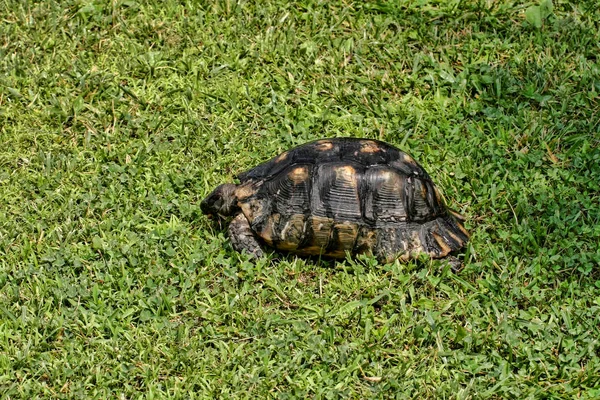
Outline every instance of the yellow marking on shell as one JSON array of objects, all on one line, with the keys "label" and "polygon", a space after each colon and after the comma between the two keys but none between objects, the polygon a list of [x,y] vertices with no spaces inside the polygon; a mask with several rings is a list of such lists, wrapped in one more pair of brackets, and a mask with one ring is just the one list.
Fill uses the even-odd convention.
[{"label": "yellow marking on shell", "polygon": [[416,161],[409,155],[405,153],[401,153],[402,155],[402,161],[405,163],[413,165],[416,165]]},{"label": "yellow marking on shell", "polygon": [[248,221],[252,223],[258,214],[259,216],[263,211],[263,203],[256,199],[251,199],[248,201],[238,203],[243,213]]},{"label": "yellow marking on shell", "polygon": [[445,256],[452,251],[452,250],[444,240],[443,237],[436,232],[431,232],[432,235],[441,249],[443,251],[438,255],[444,257]]},{"label": "yellow marking on shell", "polygon": [[355,187],[357,186],[357,182],[354,178],[355,172],[356,172],[354,168],[349,165],[345,165],[347,166],[343,166],[335,167],[336,178],[342,180],[346,181],[351,187]]},{"label": "yellow marking on shell", "polygon": [[454,241],[456,241],[461,247],[464,243],[465,242],[461,239],[453,232],[449,230],[447,230],[446,233],[450,236],[451,236]]},{"label": "yellow marking on shell", "polygon": [[439,204],[443,204],[443,200],[441,194],[437,188],[437,187],[434,186],[434,193],[437,200]]},{"label": "yellow marking on shell", "polygon": [[420,239],[419,234],[417,231],[413,231],[410,239],[410,243],[409,249],[411,253],[420,251],[423,247]]},{"label": "yellow marking on shell", "polygon": [[286,152],[282,153],[278,156],[276,157],[274,161],[275,163],[279,163],[287,158],[288,154],[287,150]]},{"label": "yellow marking on shell", "polygon": [[291,171],[288,173],[288,177],[295,183],[293,184],[298,184],[304,182],[308,177],[308,168],[304,166],[303,167],[299,167],[295,168]]},{"label": "yellow marking on shell", "polygon": [[465,221],[466,218],[462,215],[455,211],[451,210],[448,211],[454,216],[454,217],[460,221]]},{"label": "yellow marking on shell", "polygon": [[352,252],[354,245],[354,241],[357,235],[358,230],[356,225],[348,222],[344,222],[333,225],[337,233],[337,243],[333,243],[337,246],[329,250],[325,255],[329,257],[336,258],[343,258],[346,256],[346,252]]},{"label": "yellow marking on shell", "polygon": [[465,222],[465,217],[462,215],[450,209],[448,211],[457,219],[456,224],[462,232],[467,238],[471,238],[469,233],[464,227],[462,223],[464,220]]},{"label": "yellow marking on shell", "polygon": [[372,252],[372,251],[376,245],[377,241],[377,236],[376,231],[366,228],[362,228],[359,233],[358,237],[356,240],[355,248],[360,250],[358,251],[362,253],[368,252]]},{"label": "yellow marking on shell", "polygon": [[325,151],[330,150],[333,148],[333,144],[331,141],[325,140],[321,140],[316,143],[315,149],[319,151]]},{"label": "yellow marking on shell", "polygon": [[314,215],[309,218],[311,218],[311,222],[313,227],[317,227],[318,230],[320,230],[325,226],[327,226],[332,223],[332,219],[331,219],[327,217],[316,216]]},{"label": "yellow marking on shell", "polygon": [[399,178],[397,174],[392,171],[388,169],[381,169],[376,171],[374,176],[378,179],[377,180],[380,182],[384,183],[389,182],[393,180],[395,182],[399,180]]},{"label": "yellow marking on shell", "polygon": [[464,227],[461,222],[457,222],[457,225],[459,228],[467,238],[470,238],[470,234],[468,232]]},{"label": "yellow marking on shell", "polygon": [[256,188],[255,188],[251,185],[242,185],[237,187],[235,191],[235,196],[237,197],[238,201],[242,200],[246,200],[248,198],[252,196],[256,193]]},{"label": "yellow marking on shell", "polygon": [[280,234],[281,241],[277,243],[277,248],[283,250],[287,251],[291,251],[296,250],[302,239],[304,231],[304,215],[298,214],[290,217],[281,231]]},{"label": "yellow marking on shell", "polygon": [[424,199],[427,199],[427,189],[426,185],[421,182],[420,184],[421,188],[421,194]]},{"label": "yellow marking on shell", "polygon": [[365,140],[360,142],[361,146],[360,152],[363,153],[374,153],[380,151],[381,151],[381,149],[376,142],[367,140]]},{"label": "yellow marking on shell", "polygon": [[311,224],[313,231],[318,232],[322,232],[327,231],[328,235],[330,231],[332,226],[332,219],[326,217],[312,216],[311,219]]},{"label": "yellow marking on shell", "polygon": [[333,224],[332,220],[326,217],[312,216],[307,220],[307,231],[309,228],[312,232],[312,242],[301,250],[301,254],[310,255],[320,255],[328,245]]},{"label": "yellow marking on shell", "polygon": [[258,234],[268,245],[273,245],[273,235],[275,226],[278,224],[280,218],[280,214],[272,214],[267,220],[264,225],[262,229]]},{"label": "yellow marking on shell", "polygon": [[343,247],[344,249],[348,250],[352,250],[355,241],[358,233],[357,225],[349,222],[341,223],[334,225],[338,235],[339,242]]}]

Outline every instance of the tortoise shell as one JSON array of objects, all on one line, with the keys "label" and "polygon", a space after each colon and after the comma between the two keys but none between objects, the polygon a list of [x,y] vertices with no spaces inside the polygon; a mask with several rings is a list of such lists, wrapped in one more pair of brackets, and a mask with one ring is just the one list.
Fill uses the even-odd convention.
[{"label": "tortoise shell", "polygon": [[337,258],[345,257],[347,252],[352,254],[369,253],[384,261],[416,257],[420,253],[426,253],[435,258],[441,258],[463,247],[469,236],[462,223],[462,217],[446,207],[437,189],[427,173],[411,156],[390,145],[380,141],[349,138],[338,138],[315,141],[292,149],[238,176],[240,183],[235,189],[237,204],[250,225],[251,230],[267,244],[277,249],[307,256],[320,255]]}]

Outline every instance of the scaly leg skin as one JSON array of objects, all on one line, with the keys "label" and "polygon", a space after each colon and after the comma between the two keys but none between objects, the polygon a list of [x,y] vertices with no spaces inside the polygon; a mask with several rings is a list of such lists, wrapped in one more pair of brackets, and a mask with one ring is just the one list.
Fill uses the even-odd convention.
[{"label": "scaly leg skin", "polygon": [[240,212],[232,221],[229,226],[229,230],[228,231],[230,240],[234,249],[239,252],[243,252],[244,249],[252,258],[261,258],[264,254],[262,247],[244,215]]}]

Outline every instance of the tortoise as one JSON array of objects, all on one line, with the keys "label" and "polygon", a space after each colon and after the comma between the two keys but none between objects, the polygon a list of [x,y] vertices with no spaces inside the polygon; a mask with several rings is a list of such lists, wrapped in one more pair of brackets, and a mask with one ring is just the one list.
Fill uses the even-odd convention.
[{"label": "tortoise", "polygon": [[237,176],[239,184],[226,183],[219,186],[201,202],[201,209],[206,215],[227,218],[232,217],[228,231],[233,248],[239,252],[246,251],[252,256],[262,257],[266,245],[281,251],[290,252],[302,256],[322,256],[334,258],[345,258],[347,254],[356,255],[365,253],[376,257],[380,262],[407,261],[424,253],[433,258],[447,258],[453,266],[461,263],[451,254],[464,246],[470,236],[463,225],[464,217],[445,206],[438,190],[427,173],[410,155],[382,141],[353,138],[321,139],[296,147]]}]

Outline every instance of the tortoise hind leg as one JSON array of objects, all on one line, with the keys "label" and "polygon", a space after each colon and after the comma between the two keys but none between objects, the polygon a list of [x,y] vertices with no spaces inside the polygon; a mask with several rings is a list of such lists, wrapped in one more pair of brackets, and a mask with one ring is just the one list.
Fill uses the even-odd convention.
[{"label": "tortoise hind leg", "polygon": [[264,254],[262,247],[253,231],[252,230],[244,214],[240,213],[232,220],[229,226],[228,233],[233,247],[236,251],[241,252],[246,251],[251,257],[258,258],[262,257]]}]

